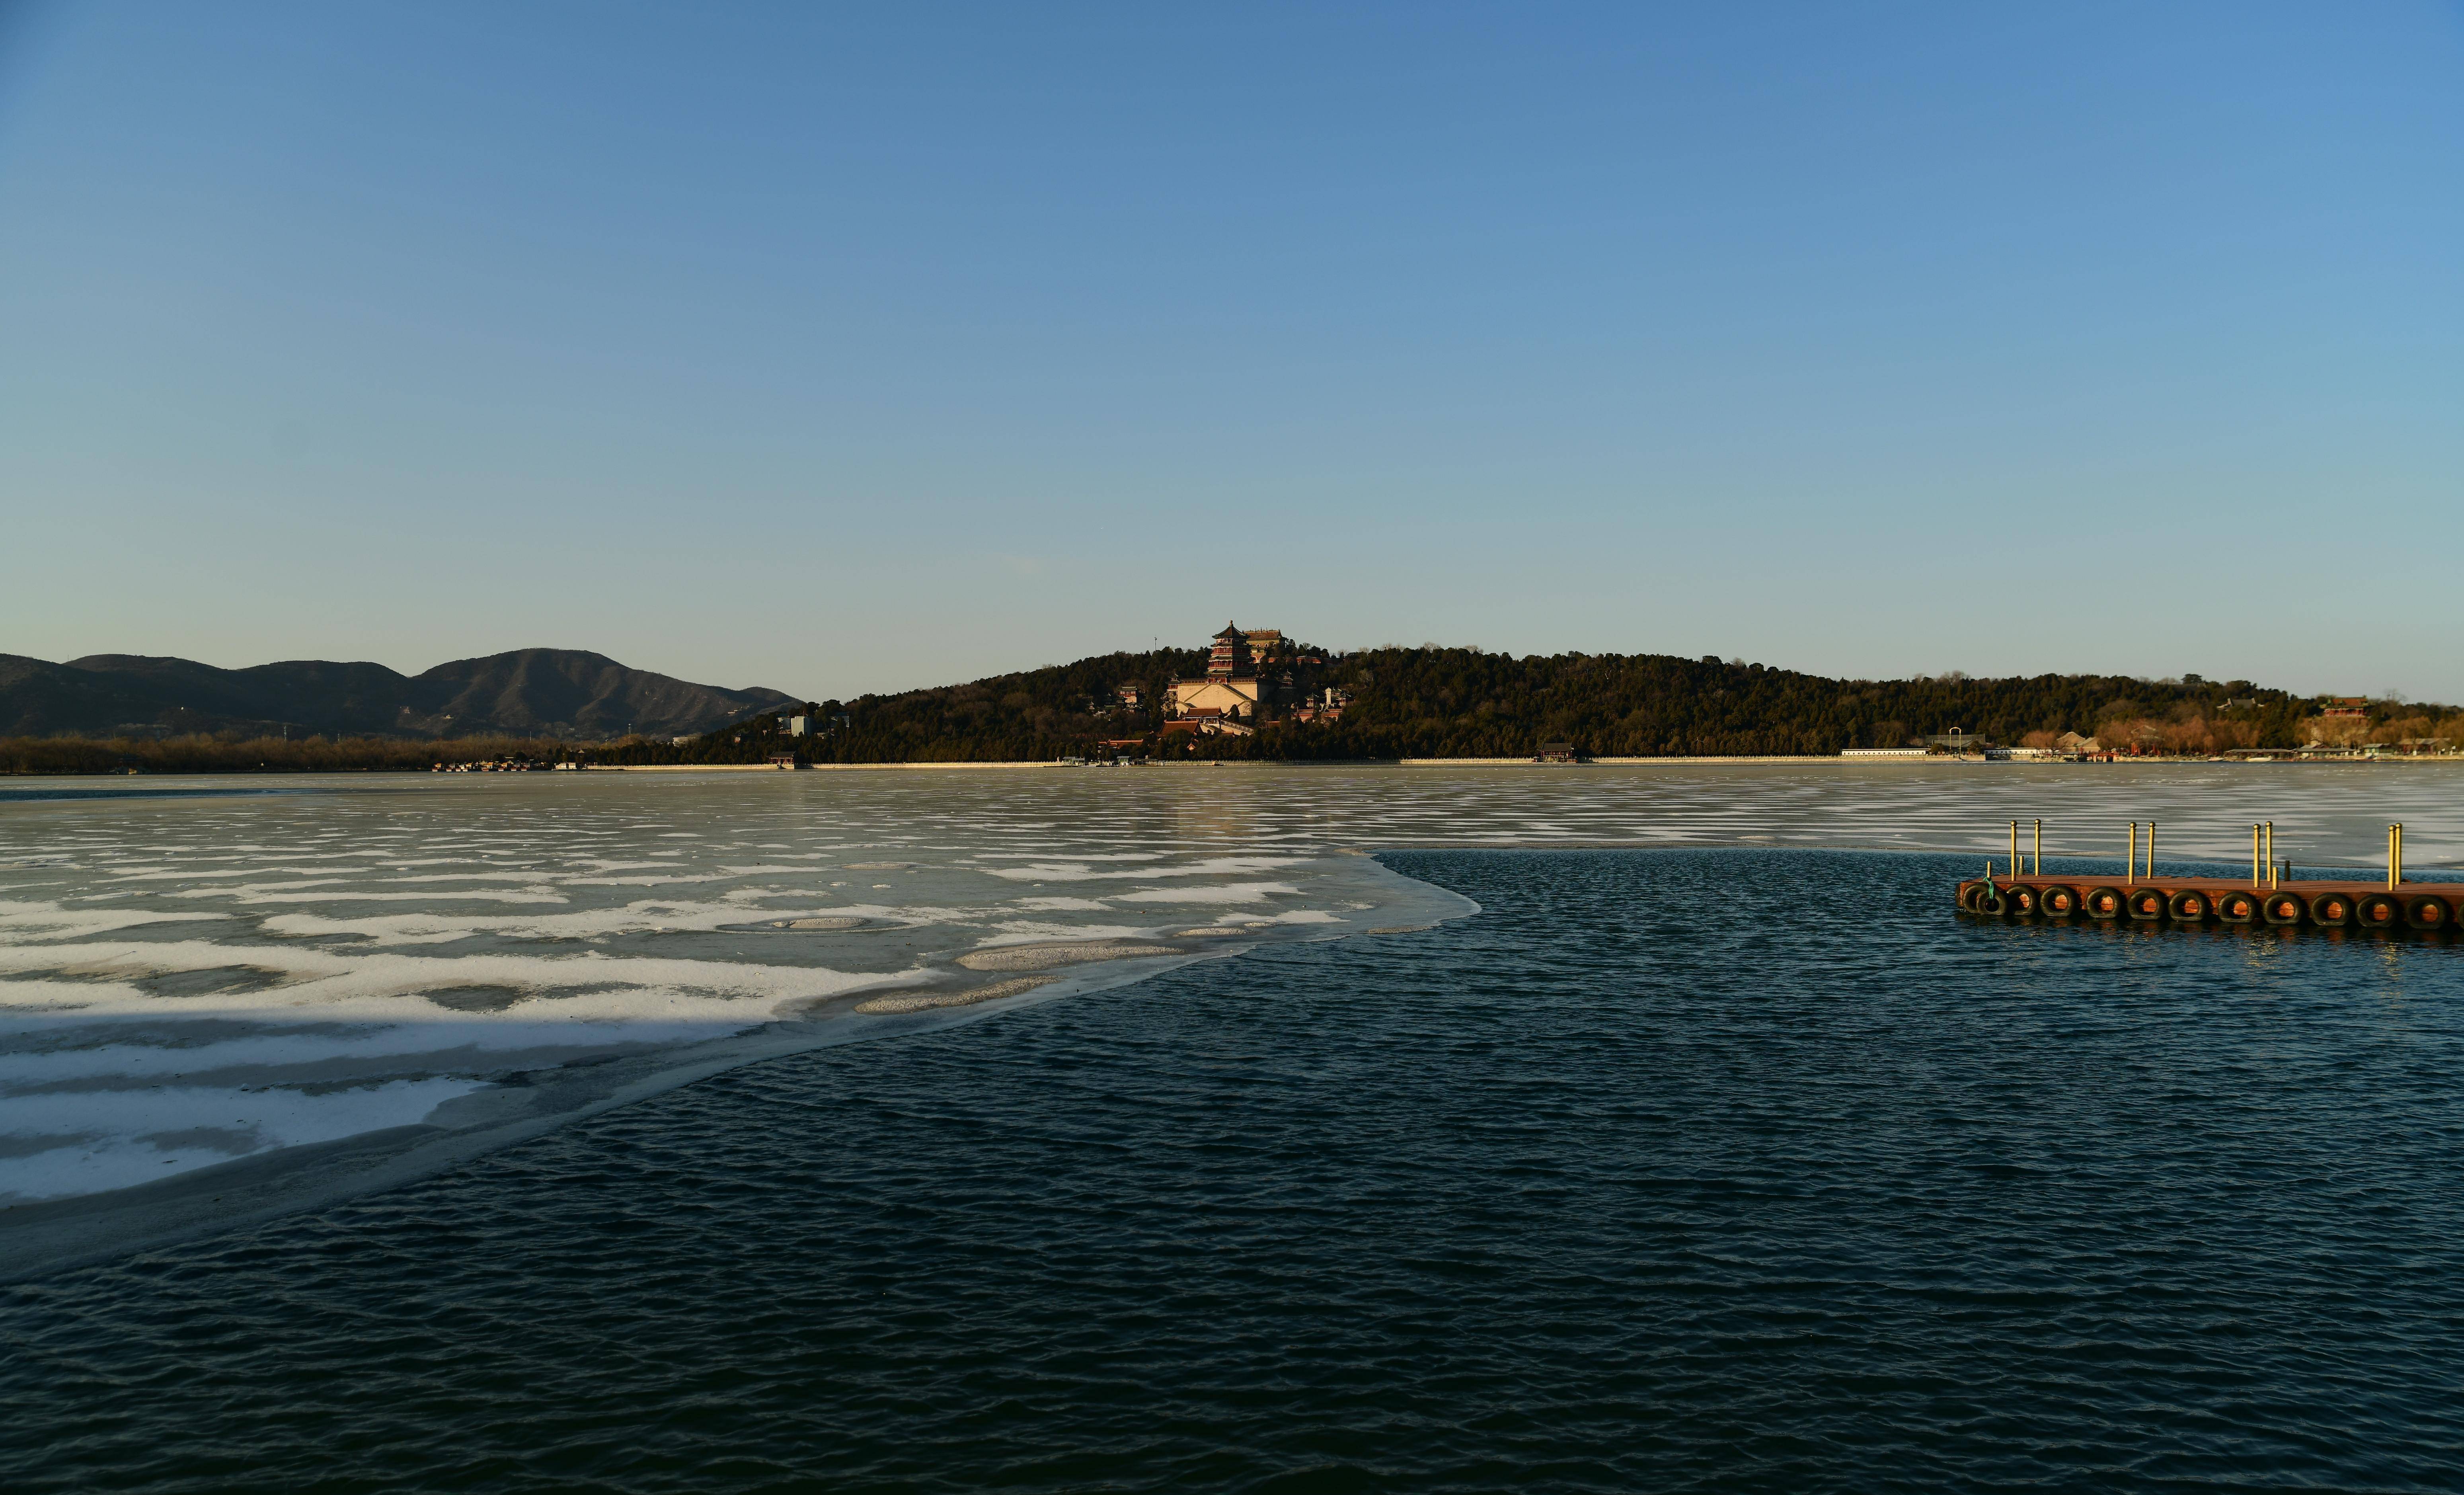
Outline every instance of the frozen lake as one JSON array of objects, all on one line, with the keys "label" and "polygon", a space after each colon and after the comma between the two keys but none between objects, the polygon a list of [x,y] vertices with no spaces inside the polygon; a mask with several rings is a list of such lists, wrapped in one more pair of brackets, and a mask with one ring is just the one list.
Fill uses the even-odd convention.
[{"label": "frozen lake", "polygon": [[1472,912],[1468,901],[1389,871],[1364,850],[1434,846],[1783,846],[2000,852],[2009,818],[2046,819],[2048,852],[2120,859],[2124,821],[2160,823],[2159,859],[2246,863],[2250,822],[2274,820],[2279,851],[2304,867],[2370,865],[2388,821],[2405,821],[2414,875],[2464,859],[2464,777],[2438,766],[1944,764],[1856,767],[1289,768],[481,776],[26,782],[0,795],[0,1202],[11,1210],[164,1182],[218,1165],[359,1141],[324,1181],[335,1190],[403,1154],[448,1160],[755,1057],[948,1024],[1269,943],[1411,927]]}]

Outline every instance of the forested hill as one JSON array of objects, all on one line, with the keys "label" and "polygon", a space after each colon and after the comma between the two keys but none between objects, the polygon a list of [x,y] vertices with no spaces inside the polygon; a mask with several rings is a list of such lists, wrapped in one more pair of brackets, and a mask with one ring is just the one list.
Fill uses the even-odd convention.
[{"label": "forested hill", "polygon": [[1509,656],[1466,649],[1391,649],[1350,656],[1344,671],[1355,679],[1353,703],[1340,722],[1315,736],[1346,754],[1366,757],[1501,757],[1528,755],[1542,741],[1562,740],[1595,756],[1835,755],[1848,747],[1894,747],[1957,729],[2009,745],[2075,730],[2181,749],[2293,744],[2298,721],[2316,714],[2313,703],[2245,682],[2163,681],[2091,675],[1973,680],[1957,674],[1897,680],[1840,680],[1739,662],[1650,655]]},{"label": "forested hill", "polygon": [[[1173,756],[1314,759],[1530,756],[1542,742],[1564,739],[1590,756],[1834,755],[1850,746],[1897,746],[1956,728],[2011,745],[2072,731],[2150,750],[2211,752],[2236,746],[2294,746],[2305,739],[2321,702],[2252,684],[2086,675],[1981,680],[1950,675],[1895,680],[1838,680],[1739,662],[1656,655],[1513,656],[1465,649],[1369,649],[1295,671],[1298,691],[1343,687],[1353,696],[1340,722],[1272,726],[1256,737],[1205,737],[1172,745]],[[823,761],[1024,760],[1088,753],[1103,741],[1151,737],[1167,681],[1202,671],[1204,655],[1186,650],[1106,656],[955,686],[826,703],[825,715],[846,719],[821,741],[776,742],[757,724],[723,731],[680,749],[639,750],[715,761],[790,748]],[[2453,708],[2371,702],[2367,740],[2464,734]],[[1142,686],[1146,704],[1133,711],[1117,705],[1118,686]]]}]

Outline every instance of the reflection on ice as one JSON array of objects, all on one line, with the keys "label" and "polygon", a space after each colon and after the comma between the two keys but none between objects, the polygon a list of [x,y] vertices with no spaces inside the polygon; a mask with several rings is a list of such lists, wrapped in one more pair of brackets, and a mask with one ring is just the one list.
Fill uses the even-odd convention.
[{"label": "reflection on ice", "polygon": [[1021,881],[1072,881],[1109,879],[1144,879],[1206,876],[1266,871],[1293,866],[1306,859],[1287,857],[1221,858],[1177,867],[1115,868],[1096,869],[1089,866],[1094,858],[1046,862],[1023,866],[982,868],[992,875]]},{"label": "reflection on ice", "polygon": [[1212,886],[1143,890],[1112,895],[1112,901],[1119,903],[1245,904],[1261,902],[1274,895],[1300,896],[1300,890],[1287,883],[1225,883]]}]

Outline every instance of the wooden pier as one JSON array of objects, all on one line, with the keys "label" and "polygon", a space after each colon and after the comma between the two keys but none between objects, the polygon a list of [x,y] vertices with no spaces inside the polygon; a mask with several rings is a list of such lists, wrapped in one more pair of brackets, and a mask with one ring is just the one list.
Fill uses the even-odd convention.
[{"label": "wooden pier", "polygon": [[2130,824],[2123,873],[2117,877],[2044,872],[2041,821],[2035,823],[2035,867],[2030,870],[2020,846],[2019,822],[2013,822],[2007,871],[1997,872],[1990,862],[1982,876],[1957,884],[1957,908],[1979,917],[2073,919],[2129,922],[2143,925],[2205,924],[2448,933],[2464,923],[2464,883],[2416,883],[2403,877],[2402,824],[2388,826],[2387,871],[2380,877],[2295,878],[2289,864],[2274,856],[2272,823],[2254,824],[2252,870],[2250,878],[2159,876],[2155,869],[2155,824],[2146,824],[2144,860],[2139,823]]}]

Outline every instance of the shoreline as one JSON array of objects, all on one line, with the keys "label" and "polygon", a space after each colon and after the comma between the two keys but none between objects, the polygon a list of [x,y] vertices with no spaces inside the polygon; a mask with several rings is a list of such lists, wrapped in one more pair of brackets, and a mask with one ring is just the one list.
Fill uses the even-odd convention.
[{"label": "shoreline", "polygon": [[[1747,767],[1828,767],[1840,769],[1948,767],[2074,768],[2170,768],[2218,766],[2285,766],[2344,768],[2383,766],[2464,768],[2464,755],[2359,758],[2127,758],[2089,762],[2053,759],[1973,759],[1947,756],[1899,758],[1848,758],[1837,756],[1757,756],[1600,758],[1573,762],[1544,762],[1526,758],[1451,758],[1356,759],[1226,759],[1159,760],[1136,765],[1035,760],[942,760],[800,764],[791,768],[770,763],[594,765],[583,769],[528,771],[548,780],[569,775],[723,773],[791,774],[814,772],[1001,771],[1139,768],[1168,770],[1280,768],[1300,770],[1469,768],[1571,771],[1602,768]],[[39,800],[39,795],[11,793],[10,783],[128,783],[136,794],[135,781],[200,779],[346,778],[445,778],[431,769],[333,769],[231,770],[198,769],[146,774],[111,773],[0,774],[0,802]],[[464,775],[497,780],[523,774]]]}]

